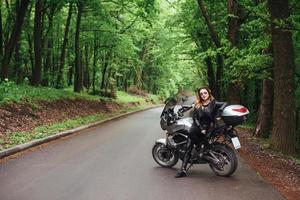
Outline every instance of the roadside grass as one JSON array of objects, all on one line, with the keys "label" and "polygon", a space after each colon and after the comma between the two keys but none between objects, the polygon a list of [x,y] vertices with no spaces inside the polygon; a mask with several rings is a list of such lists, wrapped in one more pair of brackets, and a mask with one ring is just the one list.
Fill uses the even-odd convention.
[{"label": "roadside grass", "polygon": [[142,97],[128,94],[128,93],[121,91],[117,91],[117,97],[116,102],[119,103],[132,103],[134,102],[145,103],[145,99]]},{"label": "roadside grass", "polygon": [[105,115],[101,113],[102,114],[90,115],[92,116],[81,117],[73,119],[69,119],[59,123],[57,123],[50,125],[45,125],[37,127],[34,130],[26,132],[16,132],[9,134],[8,135],[5,139],[6,140],[0,140],[0,150],[2,150],[21,144],[34,140],[44,138],[51,135],[79,126],[97,121],[106,119],[110,116],[109,115]]},{"label": "roadside grass", "polygon": [[58,133],[67,130],[78,127],[84,125],[111,118],[112,117],[117,116],[118,114],[130,112],[146,108],[148,106],[146,105],[139,105],[141,106],[130,107],[122,109],[117,112],[111,113],[101,113],[84,117],[80,117],[73,119],[68,119],[62,122],[49,125],[45,125],[37,127],[34,130],[25,132],[15,132],[7,135],[4,139],[0,139],[0,151],[3,150],[13,147],[20,144],[24,144],[24,143],[38,139],[41,139]]},{"label": "roadside grass", "polygon": [[152,103],[157,104],[161,104],[162,103],[162,99],[157,95],[152,94],[148,94],[148,98]]},{"label": "roadside grass", "polygon": [[92,100],[98,100],[102,98],[99,96],[88,95],[87,93],[75,93],[69,89],[59,89],[44,87],[34,87],[24,84],[18,85],[13,82],[4,82],[0,84],[0,105],[12,103],[20,103],[25,102],[30,104],[34,106],[36,100],[44,100],[51,101],[61,99],[71,99],[80,98]]},{"label": "roadside grass", "polygon": [[73,88],[59,89],[52,88],[48,87],[33,87],[29,85],[25,84],[18,85],[13,82],[2,82],[0,85],[0,105],[3,105],[11,103],[21,103],[25,102],[33,106],[33,108],[37,106],[35,102],[38,100],[44,100],[51,101],[61,99],[74,99],[78,98],[90,100],[100,100],[122,104],[125,103],[130,103],[139,102],[141,105],[147,101],[151,101],[153,103],[159,103],[160,101],[158,95],[149,94],[145,97],[133,95],[127,93],[122,91],[117,91],[117,99],[112,99],[104,97],[97,95],[90,95],[86,92],[77,93],[73,92]]},{"label": "roadside grass", "polygon": [[245,123],[238,126],[238,128],[252,129],[256,128],[255,127],[255,124],[248,122]]},{"label": "roadside grass", "polygon": [[31,131],[25,132],[16,132],[0,136],[0,150],[2,150],[34,140],[43,138],[70,129],[83,125],[92,123],[98,121],[104,120],[122,113],[143,109],[152,105],[160,103],[160,98],[155,95],[149,94],[145,97],[142,96],[132,95],[122,91],[117,91],[117,98],[113,99],[96,95],[90,95],[85,92],[78,93],[74,93],[72,88],[58,89],[43,87],[33,87],[26,84],[17,85],[13,82],[8,81],[0,83],[0,105],[3,106],[13,103],[19,104],[20,103],[25,103],[30,105],[35,110],[39,109],[38,100],[52,101],[62,99],[78,99],[76,98],[91,100],[100,100],[121,105],[125,105],[122,109],[112,113],[101,113],[84,117],[79,117],[71,119],[68,119],[62,122],[53,124],[40,126]]},{"label": "roadside grass", "polygon": [[131,111],[141,110],[146,108],[150,106],[146,104],[141,104],[143,105],[134,106],[125,108],[120,110],[119,113],[119,114],[122,113],[133,112]]}]

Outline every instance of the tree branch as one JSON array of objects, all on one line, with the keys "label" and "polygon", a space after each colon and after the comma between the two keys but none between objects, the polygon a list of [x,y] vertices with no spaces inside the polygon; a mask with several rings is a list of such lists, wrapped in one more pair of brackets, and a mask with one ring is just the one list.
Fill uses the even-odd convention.
[{"label": "tree branch", "polygon": [[251,9],[247,7],[249,6],[245,5],[238,0],[235,1],[242,7],[249,12],[253,14],[257,17],[261,19],[269,24],[274,25],[272,26],[276,26],[283,30],[292,31],[300,31],[300,29],[296,27],[292,24],[287,21],[285,21],[285,23],[286,27],[282,27],[282,25],[279,25],[281,24],[275,22],[268,18],[267,18],[260,14],[256,12],[252,9]]}]

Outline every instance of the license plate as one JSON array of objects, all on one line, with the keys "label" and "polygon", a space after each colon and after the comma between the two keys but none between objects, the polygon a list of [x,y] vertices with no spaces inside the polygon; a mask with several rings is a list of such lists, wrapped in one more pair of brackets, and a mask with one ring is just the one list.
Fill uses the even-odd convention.
[{"label": "license plate", "polygon": [[239,140],[238,137],[235,137],[231,139],[232,141],[232,143],[235,149],[237,149],[241,148],[241,145]]}]

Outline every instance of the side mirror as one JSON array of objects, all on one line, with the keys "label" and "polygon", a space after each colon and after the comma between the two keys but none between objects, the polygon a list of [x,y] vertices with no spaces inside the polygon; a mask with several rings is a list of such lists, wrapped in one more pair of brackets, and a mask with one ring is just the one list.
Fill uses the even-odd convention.
[{"label": "side mirror", "polygon": [[188,96],[184,96],[183,98],[182,96],[182,101],[184,102],[188,100]]}]

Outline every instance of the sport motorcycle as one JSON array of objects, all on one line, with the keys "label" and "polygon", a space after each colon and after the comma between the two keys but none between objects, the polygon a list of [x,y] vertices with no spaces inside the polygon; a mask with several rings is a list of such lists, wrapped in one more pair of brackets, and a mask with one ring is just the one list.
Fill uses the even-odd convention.
[{"label": "sport motorcycle", "polygon": [[[225,104],[220,109],[212,126],[205,135],[205,139],[193,147],[187,170],[194,164],[208,164],[214,173],[220,176],[231,176],[236,170],[238,165],[238,161],[235,149],[242,148],[235,127],[245,122],[250,111],[245,107],[241,105],[229,105]],[[152,149],[152,156],[156,163],[163,167],[170,168],[177,164],[178,160],[183,160],[185,153],[187,144],[189,139],[188,136],[194,123],[192,115],[193,104],[186,104],[187,98],[182,98],[182,103],[176,113],[175,109],[177,103],[176,99],[170,98],[165,103],[165,105],[160,117],[160,124],[162,129],[166,131],[166,138],[157,139]]]}]

